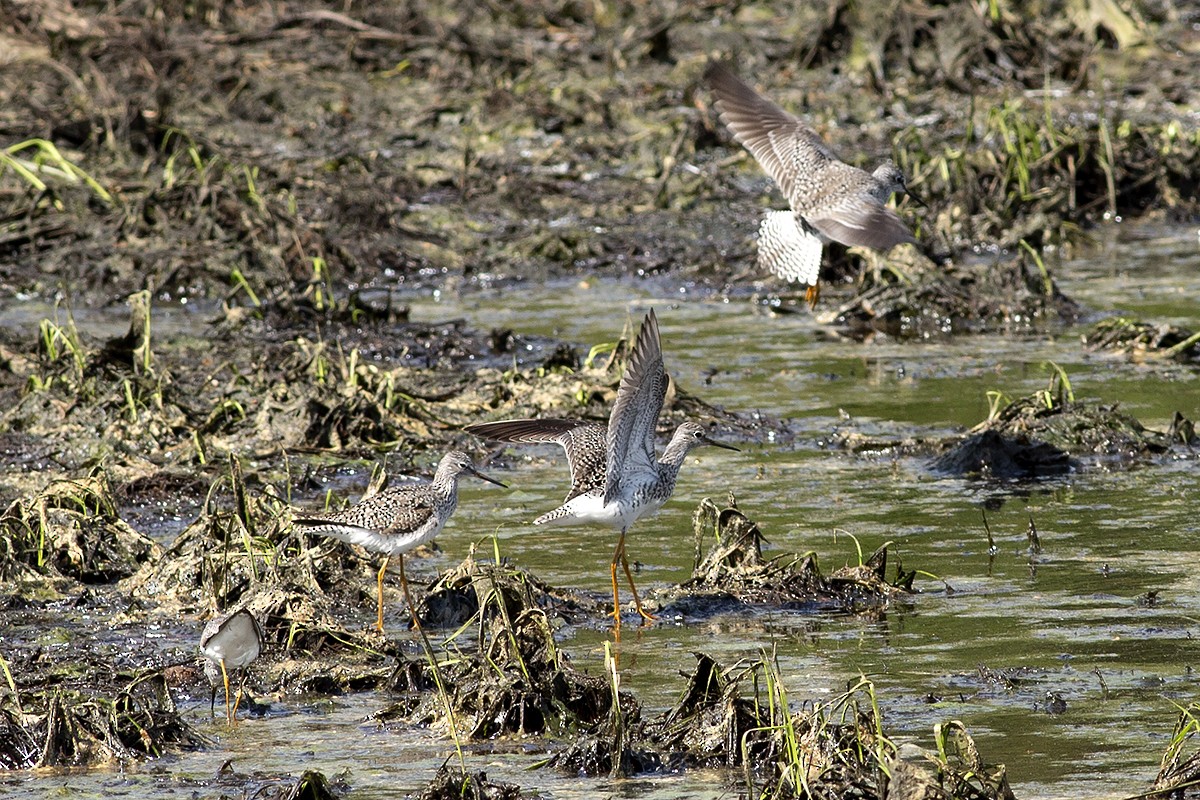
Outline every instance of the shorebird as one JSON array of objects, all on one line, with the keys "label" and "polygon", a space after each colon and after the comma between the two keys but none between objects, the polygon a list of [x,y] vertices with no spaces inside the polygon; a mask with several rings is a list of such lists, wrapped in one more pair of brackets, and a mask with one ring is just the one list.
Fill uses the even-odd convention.
[{"label": "shorebird", "polygon": [[661,458],[656,460],[654,435],[669,381],[663,362],[657,319],[652,309],[645,317],[624,372],[608,424],[565,419],[520,419],[468,425],[464,430],[495,441],[555,443],[563,447],[570,466],[572,486],[563,505],[535,519],[533,524],[582,522],[605,523],[620,529],[620,535],[610,566],[616,628],[620,627],[620,606],[616,572],[618,563],[622,566],[634,598],[636,610],[644,620],[651,621],[655,617],[643,609],[629,566],[625,548],[626,533],[636,520],[657,511],[673,493],[681,465],[692,448],[706,444],[733,450],[739,449],[709,437],[702,426],[688,420],[679,425]]},{"label": "shorebird", "polygon": [[720,63],[710,63],[704,77],[717,99],[715,105],[723,122],[781,189],[790,206],[790,211],[768,210],[759,228],[758,265],[786,280],[807,283],[806,300],[814,307],[819,294],[819,275],[823,246],[830,241],[868,247],[885,253],[897,244],[916,242],[904,220],[884,205],[893,193],[908,194],[920,202],[907,188],[905,176],[893,161],[884,160],[871,174],[842,162],[810,127],[757,92]]},{"label": "shorebird", "polygon": [[435,538],[457,507],[457,480],[459,475],[466,472],[490,483],[507,488],[505,484],[478,472],[466,452],[452,451],[442,458],[431,482],[396,486],[365,499],[349,509],[327,513],[297,515],[293,521],[310,532],[361,546],[369,551],[384,554],[385,558],[378,574],[378,606],[377,629],[383,633],[383,578],[391,557],[399,558],[401,584],[415,627],[421,628],[405,576],[403,554]]},{"label": "shorebird", "polygon": [[[260,655],[263,637],[258,621],[248,609],[243,609],[213,618],[206,625],[201,634],[200,651],[206,660],[204,670],[211,686],[210,713],[215,713],[215,699],[218,685],[224,684],[227,719],[227,724],[236,724],[236,711],[242,695],[242,685],[245,681],[245,669]],[[236,698],[231,709],[229,672],[242,671]]]}]

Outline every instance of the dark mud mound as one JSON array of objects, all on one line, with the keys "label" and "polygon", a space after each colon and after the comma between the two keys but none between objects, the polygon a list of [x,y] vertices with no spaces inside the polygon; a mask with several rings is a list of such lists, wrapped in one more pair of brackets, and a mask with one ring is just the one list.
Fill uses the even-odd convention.
[{"label": "dark mud mound", "polygon": [[501,565],[478,562],[471,553],[461,564],[442,573],[418,603],[417,614],[421,622],[440,628],[459,628],[478,616],[487,624],[495,614],[514,620],[527,610],[537,609],[563,623],[574,624],[596,616],[602,612],[601,604],[594,600],[563,589],[550,586],[533,574]]},{"label": "dark mud mound", "polygon": [[1122,353],[1135,360],[1148,360],[1156,358],[1170,359],[1192,365],[1200,365],[1200,333],[1165,324],[1156,325],[1124,317],[1115,317],[1099,321],[1084,337],[1084,344],[1089,350]]},{"label": "dark mud mound", "polygon": [[[146,566],[123,584],[122,589],[134,598],[156,598],[159,605],[173,600],[184,612],[199,613],[212,604],[226,609],[245,602],[259,590],[278,588],[293,596],[308,598],[301,617],[311,623],[317,616],[313,606],[337,587],[347,591],[353,555],[343,567],[339,561],[310,546],[285,522],[288,508],[271,485],[260,492],[248,492],[237,460],[230,460],[230,472],[210,490],[210,500],[224,495],[229,503],[224,509],[212,502],[155,562]],[[253,608],[269,641],[280,642],[280,637],[297,631],[281,630],[265,608]],[[232,488],[231,492],[220,491],[225,486]]]},{"label": "dark mud mound", "polygon": [[1190,426],[1177,424],[1166,434],[1146,429],[1139,421],[1113,407],[1076,401],[1067,384],[1058,383],[1058,389],[1052,388],[1013,402],[935,459],[931,466],[934,471],[947,474],[1016,479],[1024,479],[1060,475],[1081,467],[1105,469],[1127,468],[1165,454],[1174,443],[1190,444]]},{"label": "dark mud mound", "polygon": [[970,435],[950,448],[947,452],[935,459],[931,466],[934,471],[949,475],[970,475],[1006,479],[1027,479],[1060,475],[1071,472],[1075,464],[1068,452],[1048,442],[1033,438],[1025,431],[1009,432],[989,429]]},{"label": "dark mud mound", "polygon": [[755,665],[737,664],[730,668],[724,668],[710,656],[696,652],[696,665],[691,674],[685,676],[685,687],[675,705],[653,722],[656,741],[671,757],[671,761],[683,761],[694,767],[714,767],[737,768],[745,762],[764,764],[779,754],[772,751],[770,732],[763,727],[764,720],[755,695],[746,695],[743,677],[755,669]]},{"label": "dark mud mound", "polygon": [[537,794],[529,795],[522,792],[517,785],[491,781],[484,772],[467,772],[459,768],[443,765],[430,782],[417,796],[417,800],[521,800],[528,797],[541,797]]},{"label": "dark mud mound", "polygon": [[[614,699],[605,680],[583,674],[570,665],[567,655],[556,645],[551,621],[546,612],[527,602],[532,597],[517,585],[522,580],[511,572],[498,589],[495,570],[476,571],[489,586],[479,592],[486,605],[476,614],[477,625],[462,629],[455,638],[453,658],[439,664],[414,662],[401,663],[389,682],[389,688],[409,696],[376,716],[381,721],[403,720],[410,724],[436,725],[476,739],[510,734],[551,736],[594,725],[606,716]],[[473,628],[475,641],[459,642],[459,637],[470,636]],[[428,686],[440,686],[438,692],[421,694]],[[636,709],[632,696],[623,701]]]},{"label": "dark mud mound", "polygon": [[1028,330],[1061,320],[1075,320],[1081,312],[1077,304],[1062,294],[1043,266],[1041,270],[1031,267],[1025,253],[1002,261],[939,265],[920,260],[903,261],[901,252],[888,256],[888,273],[864,272],[851,299],[819,316],[853,339],[861,340],[877,332],[900,338],[937,338],[961,333]]},{"label": "dark mud mound", "polygon": [[23,597],[51,594],[82,584],[111,584],[130,575],[141,566],[156,561],[161,555],[161,547],[137,532],[119,517],[111,485],[105,472],[95,469],[90,476],[81,479],[53,481],[35,496],[13,501],[0,516],[0,573],[11,588],[19,587]]},{"label": "dark mud mound", "polygon": [[[894,582],[890,583],[884,578],[887,562],[886,545],[857,567],[841,569],[828,576],[823,575],[814,555],[799,556],[785,555],[766,560],[762,554],[763,537],[757,525],[738,508],[735,498],[730,496],[725,507],[720,508],[710,499],[703,500],[692,517],[697,554],[692,577],[666,594],[663,614],[680,614],[686,617],[703,616],[738,606],[780,607],[807,611],[830,610],[849,612],[879,611],[894,599],[911,593],[914,573],[898,573]],[[702,559],[700,554],[705,546],[709,548]]]},{"label": "dark mud mound", "polygon": [[[11,701],[0,709],[0,766],[11,769],[94,766],[120,760],[161,756],[174,749],[198,747],[205,741],[178,713],[162,673],[155,671],[135,675],[110,673],[104,685],[81,686],[73,668],[60,673],[30,664],[21,667],[22,681]],[[103,679],[102,672],[87,676],[88,681]]]},{"label": "dark mud mound", "polygon": [[804,711],[794,713],[777,664],[768,657],[726,668],[706,654],[696,654],[697,663],[677,703],[662,715],[644,723],[625,718],[621,726],[603,725],[546,762],[571,773],[629,775],[640,771],[722,768],[740,771],[753,796],[765,798],[814,797],[917,798],[944,797],[996,800],[1012,799],[1004,766],[985,764],[966,730],[956,721],[935,726],[940,753],[924,753],[925,761],[901,761],[896,747],[886,736],[872,684],[864,678],[829,703],[808,702]]},{"label": "dark mud mound", "polygon": [[1128,469],[1166,456],[1175,445],[1189,446],[1197,441],[1193,424],[1177,413],[1166,433],[1151,430],[1115,406],[1077,400],[1063,373],[1055,372],[1046,389],[1011,402],[1002,393],[990,393],[994,407],[991,416],[962,436],[929,438],[917,436],[901,440],[885,440],[864,436],[847,429],[839,430],[831,441],[857,454],[876,456],[886,454],[931,458],[930,469],[939,474],[1018,480],[1057,476],[1081,469]]}]

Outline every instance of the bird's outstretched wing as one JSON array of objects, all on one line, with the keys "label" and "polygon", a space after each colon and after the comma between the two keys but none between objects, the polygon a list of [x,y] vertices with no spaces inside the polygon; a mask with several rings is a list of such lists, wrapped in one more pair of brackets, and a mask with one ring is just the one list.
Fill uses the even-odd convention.
[{"label": "bird's outstretched wing", "polygon": [[467,425],[464,430],[487,439],[504,442],[529,443],[551,443],[560,445],[566,454],[571,474],[572,487],[564,502],[568,502],[577,496],[603,487],[606,479],[607,451],[607,424],[587,421],[549,418],[545,419],[517,419]]},{"label": "bird's outstretched wing", "polygon": [[625,474],[656,471],[655,433],[669,381],[663,362],[658,322],[654,311],[650,310],[643,321],[620,383],[615,403],[611,411],[607,434],[608,461],[606,471],[604,502],[609,504],[619,493],[622,479]]},{"label": "bird's outstretched wing", "polygon": [[758,93],[721,63],[713,62],[707,67],[704,78],[717,98],[715,105],[722,121],[730,130],[734,138],[749,151],[780,188],[790,203],[795,189],[796,164],[839,160],[818,135],[797,118]]}]

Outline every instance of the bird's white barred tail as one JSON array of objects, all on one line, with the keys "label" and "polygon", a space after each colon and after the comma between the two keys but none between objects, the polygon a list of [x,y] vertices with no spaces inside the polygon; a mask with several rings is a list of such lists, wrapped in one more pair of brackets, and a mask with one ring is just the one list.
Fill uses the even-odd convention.
[{"label": "bird's white barred tail", "polygon": [[786,280],[815,286],[819,277],[823,247],[821,239],[816,234],[802,230],[793,211],[772,210],[767,212],[760,226],[758,246],[758,263],[760,267]]},{"label": "bird's white barred tail", "polygon": [[537,525],[551,524],[557,522],[569,522],[575,519],[571,516],[569,508],[564,505],[540,516],[534,520],[532,524]]},{"label": "bird's white barred tail", "polygon": [[296,519],[296,523],[302,526],[306,532],[331,538],[361,546],[371,551],[392,555],[399,554],[413,548],[416,536],[390,533],[344,523],[331,523],[308,519]]}]

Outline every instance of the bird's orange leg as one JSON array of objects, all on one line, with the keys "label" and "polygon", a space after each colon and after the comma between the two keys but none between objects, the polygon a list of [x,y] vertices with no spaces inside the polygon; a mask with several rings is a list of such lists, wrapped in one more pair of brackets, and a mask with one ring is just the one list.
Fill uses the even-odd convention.
[{"label": "bird's orange leg", "polygon": [[225,696],[227,715],[227,726],[231,726],[235,724],[235,720],[234,713],[231,709],[230,700],[230,684],[224,660],[222,658],[220,662],[222,676],[224,683]]},{"label": "bird's orange leg", "polygon": [[240,701],[243,694],[243,689],[246,677],[245,669],[243,669],[241,678],[232,708],[232,715],[233,723],[236,727],[236,716]]},{"label": "bird's orange leg", "polygon": [[624,547],[621,547],[621,562],[635,601],[635,608],[645,622],[652,622],[656,620],[656,617],[643,609],[630,569]]},{"label": "bird's orange leg", "polygon": [[613,615],[616,629],[619,631],[621,621],[620,610],[619,593],[617,579],[617,565],[619,561],[624,561],[624,553],[625,533],[623,529],[621,534],[610,565],[610,571],[612,583],[613,597]]},{"label": "bird's orange leg", "polygon": [[820,292],[819,284],[815,283],[806,288],[805,298],[811,309],[814,309],[818,301]]},{"label": "bird's orange leg", "polygon": [[384,575],[390,560],[390,556],[386,556],[378,573],[377,580],[378,589],[377,614],[377,628],[378,632],[383,633],[384,629],[383,620],[384,607],[383,594],[383,583]]}]

